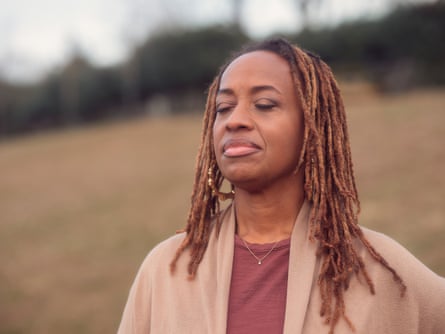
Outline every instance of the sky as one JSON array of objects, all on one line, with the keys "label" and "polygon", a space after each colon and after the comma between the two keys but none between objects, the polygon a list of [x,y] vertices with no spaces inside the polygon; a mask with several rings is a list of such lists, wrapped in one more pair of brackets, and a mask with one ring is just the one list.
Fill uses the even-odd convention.
[{"label": "sky", "polygon": [[[0,76],[16,82],[24,82],[37,80],[55,68],[63,66],[75,51],[86,55],[93,64],[106,66],[124,61],[133,47],[155,31],[166,27],[185,26],[200,26],[213,23],[228,23],[232,17],[232,1],[210,0],[13,0],[0,0]],[[297,9],[296,0],[244,0],[241,13],[242,25],[251,37],[260,38],[275,32],[291,32],[301,29],[302,18]],[[313,9],[310,16],[314,25],[333,25],[339,22],[364,17],[376,17],[388,11],[390,0],[322,0],[322,6]]]}]

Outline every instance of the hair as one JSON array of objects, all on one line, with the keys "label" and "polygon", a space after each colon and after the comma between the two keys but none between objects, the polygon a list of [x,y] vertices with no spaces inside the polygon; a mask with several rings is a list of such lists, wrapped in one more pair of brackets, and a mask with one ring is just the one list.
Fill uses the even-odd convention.
[{"label": "hair", "polygon": [[399,285],[402,297],[406,290],[406,285],[398,274],[367,240],[358,224],[358,217],[360,206],[353,170],[346,120],[346,114],[338,85],[330,68],[317,55],[292,45],[284,39],[271,39],[245,48],[223,66],[209,88],[204,117],[201,141],[197,159],[194,184],[191,199],[191,206],[185,228],[186,235],[171,263],[171,270],[174,272],[177,261],[187,248],[190,252],[190,260],[188,264],[188,276],[193,279],[206,250],[212,227],[212,221],[216,221],[218,234],[220,209],[218,197],[208,184],[208,170],[214,168],[213,175],[214,188],[219,189],[224,179],[216,164],[212,130],[216,115],[216,96],[221,77],[228,65],[239,56],[254,51],[270,51],[282,57],[289,63],[296,94],[300,101],[304,119],[303,145],[297,168],[304,168],[304,192],[306,200],[311,204],[309,216],[310,240],[319,242],[317,254],[321,264],[318,278],[321,298],[320,315],[330,327],[329,333],[333,333],[338,322],[342,317],[351,329],[355,330],[353,324],[346,314],[344,295],[353,276],[364,278],[371,294],[375,294],[374,284],[367,271],[365,263],[354,245],[356,239],[363,244],[371,256],[392,274],[393,278]]}]

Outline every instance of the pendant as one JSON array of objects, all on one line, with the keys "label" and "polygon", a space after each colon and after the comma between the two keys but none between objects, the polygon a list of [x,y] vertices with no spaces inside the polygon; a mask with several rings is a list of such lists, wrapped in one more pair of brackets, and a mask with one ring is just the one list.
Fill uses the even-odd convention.
[{"label": "pendant", "polygon": [[259,262],[258,260],[258,265],[261,265],[262,263],[261,259]]}]

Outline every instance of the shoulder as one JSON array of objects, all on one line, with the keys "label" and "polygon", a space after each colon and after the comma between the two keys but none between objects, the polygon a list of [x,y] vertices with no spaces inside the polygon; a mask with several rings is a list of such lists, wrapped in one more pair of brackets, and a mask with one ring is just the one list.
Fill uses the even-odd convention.
[{"label": "shoulder", "polygon": [[148,254],[141,265],[131,288],[118,333],[149,333],[153,319],[151,315],[155,312],[152,306],[154,298],[159,295],[164,296],[166,292],[165,286],[158,282],[168,281],[169,273],[169,265],[177,249],[181,243],[185,234],[181,233],[173,236],[163,241],[153,248]]},{"label": "shoulder", "polygon": [[389,261],[395,265],[401,264],[405,264],[409,266],[423,266],[423,264],[412,255],[408,250],[395,240],[388,236],[382,233],[364,227],[360,227],[365,237],[375,249],[379,253]]},{"label": "shoulder", "polygon": [[158,244],[149,252],[148,256],[151,257],[160,257],[168,255],[174,255],[176,251],[181,244],[185,237],[185,232],[183,232],[174,235],[164,240]]},{"label": "shoulder", "polygon": [[170,262],[172,261],[175,255],[177,250],[180,246],[185,237],[185,233],[179,233],[164,240],[158,244],[148,253],[143,262],[139,270],[139,275],[147,275],[151,271],[156,271],[160,269],[164,269],[161,271],[168,271]]},{"label": "shoulder", "polygon": [[[371,258],[369,254],[363,256],[366,266],[370,268],[370,273],[375,284],[377,294],[386,298],[387,304],[394,303],[396,312],[410,314],[409,320],[416,319],[418,330],[424,333],[437,333],[442,330],[445,325],[445,319],[442,315],[442,311],[445,307],[445,279],[441,277],[428,268],[405,248],[393,239],[383,234],[362,227],[364,235],[374,248],[396,272],[402,279],[407,289],[405,297],[401,299],[395,298],[394,291],[394,281],[391,274],[381,265]],[[395,303],[398,299],[401,303]],[[389,296],[393,298],[387,298]]]},{"label": "shoulder", "polygon": [[[431,301],[439,297],[443,300],[442,304],[445,304],[445,279],[432,271],[403,246],[393,239],[384,234],[362,227],[363,234],[373,247],[400,276],[405,283],[409,291],[420,298]],[[387,271],[377,261],[373,260],[369,253],[362,250],[362,252],[366,265],[371,267],[374,272],[378,273],[376,277],[389,276]]]},{"label": "shoulder", "polygon": [[379,253],[387,260],[390,265],[404,272],[406,271],[410,272],[415,271],[419,271],[425,275],[440,278],[440,277],[428,268],[409,251],[399,243],[390,237],[382,233],[378,232],[362,227],[361,228],[366,238],[375,249]]}]

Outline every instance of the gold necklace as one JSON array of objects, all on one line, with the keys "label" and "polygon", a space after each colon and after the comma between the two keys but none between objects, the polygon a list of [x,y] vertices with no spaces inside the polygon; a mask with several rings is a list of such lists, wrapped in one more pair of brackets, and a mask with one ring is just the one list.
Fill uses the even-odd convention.
[{"label": "gold necklace", "polygon": [[272,247],[267,253],[267,254],[260,258],[254,254],[254,252],[250,249],[245,240],[241,238],[245,246],[252,256],[258,261],[258,265],[261,265],[265,258],[271,254],[271,253],[275,248],[278,243],[278,241],[276,241]]}]

